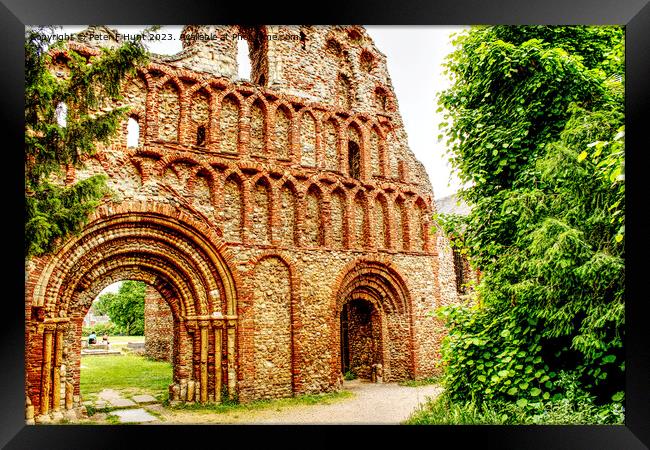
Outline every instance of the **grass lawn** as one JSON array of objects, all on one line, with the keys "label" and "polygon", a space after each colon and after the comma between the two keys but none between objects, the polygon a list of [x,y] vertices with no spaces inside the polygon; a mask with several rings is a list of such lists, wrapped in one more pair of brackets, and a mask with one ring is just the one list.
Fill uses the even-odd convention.
[{"label": "grass lawn", "polygon": [[280,410],[277,408],[307,405],[326,404],[330,404],[337,401],[353,397],[354,393],[347,391],[338,391],[334,392],[321,394],[307,394],[294,397],[286,398],[262,400],[257,400],[246,403],[234,403],[227,400],[219,404],[181,403],[174,406],[169,406],[170,410],[185,411],[190,411],[209,414],[218,413],[226,413],[240,411],[251,411],[271,409]]},{"label": "grass lawn", "polygon": [[[143,336],[109,336],[109,341],[111,344],[114,343],[123,343],[125,344],[129,342],[145,342],[145,337]],[[98,341],[101,342],[101,336],[98,336]]]},{"label": "grass lawn", "polygon": [[106,388],[110,388],[128,393],[147,393],[162,399],[166,398],[168,393],[168,386],[172,381],[172,367],[170,363],[149,360],[144,357],[135,355],[110,355],[108,356],[82,356],[81,363],[80,390],[84,401],[96,398],[97,393]]},{"label": "grass lawn", "polygon": [[414,387],[436,384],[440,384],[441,381],[441,377],[434,376],[434,377],[427,378],[419,380],[408,380],[397,383],[401,386]]}]

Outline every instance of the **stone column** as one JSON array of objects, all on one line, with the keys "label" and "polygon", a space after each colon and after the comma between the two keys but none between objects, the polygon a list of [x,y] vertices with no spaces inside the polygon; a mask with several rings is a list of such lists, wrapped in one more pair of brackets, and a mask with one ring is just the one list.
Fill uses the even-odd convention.
[{"label": "stone column", "polygon": [[60,324],[56,329],[55,333],[54,352],[54,360],[52,388],[52,411],[59,411],[61,402],[61,375],[60,373],[62,361],[63,341],[63,331]]},{"label": "stone column", "polygon": [[51,327],[46,327],[44,331],[43,356],[42,374],[41,378],[42,382],[41,387],[41,406],[40,410],[41,414],[46,414],[49,412],[50,400],[52,365],[53,339],[53,331]]},{"label": "stone column", "polygon": [[236,382],[235,339],[235,320],[229,318],[227,328],[227,356],[228,378],[228,394],[230,399],[234,398],[236,391]]},{"label": "stone column", "polygon": [[200,391],[199,396],[201,404],[207,402],[208,398],[208,371],[207,366],[209,338],[208,330],[208,323],[203,321],[200,325],[200,346],[201,344],[200,353]]}]

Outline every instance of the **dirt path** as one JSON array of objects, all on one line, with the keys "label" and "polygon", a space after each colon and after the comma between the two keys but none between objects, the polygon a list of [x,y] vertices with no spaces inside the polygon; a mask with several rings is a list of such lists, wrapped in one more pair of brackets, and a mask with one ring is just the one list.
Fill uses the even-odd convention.
[{"label": "dirt path", "polygon": [[426,402],[427,397],[436,397],[441,390],[440,386],[432,385],[414,387],[400,386],[396,383],[377,384],[354,380],[344,384],[344,389],[354,392],[355,396],[330,405],[303,406],[280,412],[264,411],[264,417],[260,416],[254,423],[259,424],[398,424],[408,418],[413,411],[422,403]]},{"label": "dirt path", "polygon": [[163,423],[229,423],[252,424],[398,424],[407,419],[414,410],[429,397],[435,397],[442,391],[438,385],[428,385],[416,387],[400,386],[396,383],[377,384],[356,380],[345,382],[343,387],[354,394],[352,398],[339,400],[330,404],[287,406],[281,408],[256,411],[239,412],[235,414],[198,414],[187,411],[163,418]]}]

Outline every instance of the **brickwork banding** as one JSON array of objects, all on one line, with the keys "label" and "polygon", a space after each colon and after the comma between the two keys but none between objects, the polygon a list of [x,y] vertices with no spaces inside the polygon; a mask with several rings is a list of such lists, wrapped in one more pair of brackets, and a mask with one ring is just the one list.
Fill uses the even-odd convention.
[{"label": "brickwork banding", "polygon": [[[339,390],[344,371],[353,371],[357,377],[386,382],[434,376],[445,326],[429,313],[438,306],[458,302],[452,252],[444,236],[432,230],[433,194],[428,175],[410,150],[384,56],[361,26],[186,26],[182,52],[172,56],[152,55],[150,63],[125,83],[122,99],[103,107],[130,106],[130,112],[117,136],[84,161],[84,169],[69,168],[60,183],[73,183],[95,174],[105,174],[113,194],[94,212],[81,232],[60,243],[52,254],[27,260],[26,289],[26,418],[53,418],[81,406],[79,386],[82,321],[95,296],[109,285],[122,279],[148,283],[146,308],[147,354],[173,362],[173,382],[169,387],[170,400],[182,402],[218,402],[230,397],[243,401]],[[101,50],[88,40],[52,50],[54,73],[64,79],[69,48],[91,60]],[[237,78],[237,39],[195,39],[199,35],[242,36],[248,43],[252,69],[250,81]],[[112,35],[110,28],[94,27],[92,32]],[[118,39],[101,40],[101,45],[119,45]]]}]

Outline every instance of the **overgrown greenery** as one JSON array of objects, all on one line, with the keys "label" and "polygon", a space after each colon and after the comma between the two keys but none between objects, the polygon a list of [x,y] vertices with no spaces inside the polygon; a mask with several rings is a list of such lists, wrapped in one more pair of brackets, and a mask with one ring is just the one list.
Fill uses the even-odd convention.
[{"label": "overgrown greenery", "polygon": [[398,385],[402,386],[411,387],[415,387],[431,385],[438,384],[441,382],[441,378],[438,376],[430,377],[418,380],[407,380],[399,382],[398,381]]},{"label": "overgrown greenery", "polygon": [[442,126],[452,163],[467,186],[460,194],[473,208],[468,217],[439,217],[440,226],[454,236],[482,272],[474,307],[446,307],[439,312],[450,328],[444,347],[446,397],[434,406],[434,416],[468,414],[468,424],[485,419],[487,423],[557,423],[561,422],[620,423],[623,417],[624,381],[624,115],[624,30],[619,27],[569,26],[475,26],[455,39],[456,50],[446,64],[454,84],[438,98],[448,120]]},{"label": "overgrown greenery", "polygon": [[[49,39],[52,29],[47,27],[27,27],[25,33],[25,192],[26,200],[25,235],[25,251],[27,256],[38,255],[52,251],[58,240],[78,231],[107,191],[105,177],[97,175],[67,186],[55,181],[67,166],[82,167],[82,156],[94,154],[97,142],[109,142],[129,108],[102,109],[106,101],[119,99],[122,81],[148,60],[141,41],[128,41],[116,49],[102,48],[101,55],[90,58],[91,64],[82,56],[73,50],[67,49],[68,60],[63,63],[69,71],[69,77],[60,78],[49,70],[53,60],[48,52],[51,48],[64,46],[63,40],[51,46]],[[66,123],[62,123],[60,104],[67,106]]]},{"label": "overgrown greenery", "polygon": [[120,334],[121,329],[111,322],[106,323],[100,323],[93,326],[87,327],[82,327],[82,336],[89,336],[93,332],[99,337],[101,342],[101,336],[106,335],[112,336]]},{"label": "overgrown greenery", "polygon": [[124,280],[117,293],[110,292],[101,295],[94,305],[95,311],[101,315],[108,315],[115,326],[114,330],[119,334],[140,336],[144,334],[144,309],[146,284],[142,282],[129,280]]}]

